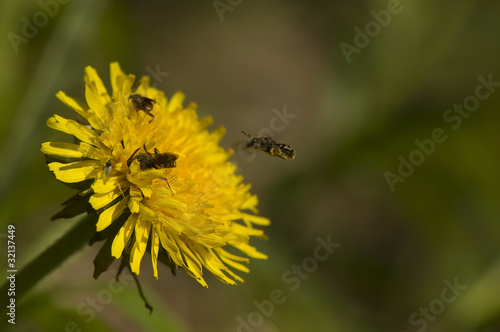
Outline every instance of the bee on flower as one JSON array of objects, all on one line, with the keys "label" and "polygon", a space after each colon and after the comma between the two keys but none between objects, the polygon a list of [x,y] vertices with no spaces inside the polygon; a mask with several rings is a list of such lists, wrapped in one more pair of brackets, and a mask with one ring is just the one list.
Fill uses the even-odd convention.
[{"label": "bee on flower", "polygon": [[252,237],[265,238],[264,231],[254,226],[267,226],[271,221],[257,215],[257,197],[249,193],[250,185],[244,183],[242,176],[235,174],[236,166],[228,160],[233,153],[222,148],[218,143],[226,131],[221,126],[210,132],[207,128],[212,122],[211,117],[198,118],[194,102],[183,107],[184,95],[178,91],[168,100],[160,90],[149,86],[149,78],[141,77],[138,88],[132,91],[135,76],[125,74],[116,62],[110,65],[112,93],[108,91],[93,67],[87,67],[85,71],[85,92],[86,104],[61,92],[55,95],[65,104],[75,111],[84,123],[55,115],[46,120],[49,127],[76,137],[77,143],[47,142],[42,144],[42,152],[48,156],[48,167],[61,182],[80,185],[81,190],[74,200],[69,200],[66,211],[55,216],[70,217],[83,211],[70,212],[73,202],[85,200],[98,215],[96,230],[99,234],[109,233],[109,255],[117,259],[127,257],[131,271],[138,275],[142,259],[148,248],[155,278],[158,278],[158,260],[183,269],[205,287],[204,271],[208,271],[221,281],[230,285],[244,280],[233,271],[250,272],[246,265],[250,258],[263,259],[268,258],[249,243]]}]

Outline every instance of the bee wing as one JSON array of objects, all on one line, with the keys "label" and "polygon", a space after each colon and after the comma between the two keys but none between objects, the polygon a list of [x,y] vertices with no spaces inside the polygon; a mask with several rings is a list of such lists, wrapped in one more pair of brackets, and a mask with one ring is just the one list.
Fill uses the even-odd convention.
[{"label": "bee wing", "polygon": [[179,155],[175,153],[171,152],[168,152],[169,154],[175,157],[175,159],[176,161],[179,157]]}]

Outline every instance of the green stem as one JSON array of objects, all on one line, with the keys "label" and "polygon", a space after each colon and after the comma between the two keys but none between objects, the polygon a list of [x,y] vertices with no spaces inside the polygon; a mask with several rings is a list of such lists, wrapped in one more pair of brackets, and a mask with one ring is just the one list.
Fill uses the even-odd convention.
[{"label": "green stem", "polygon": [[[59,266],[68,258],[75,253],[88,242],[96,230],[96,215],[92,214],[85,217],[80,221],[62,237],[19,271],[15,275],[15,295],[11,297],[8,294],[10,285],[10,281],[5,282],[0,289],[0,296],[2,300],[1,304],[4,309],[10,302],[10,298],[15,298],[16,307],[18,306],[19,300],[41,280],[48,274]],[[6,317],[1,317],[2,322]],[[3,316],[9,317],[4,314]]]}]

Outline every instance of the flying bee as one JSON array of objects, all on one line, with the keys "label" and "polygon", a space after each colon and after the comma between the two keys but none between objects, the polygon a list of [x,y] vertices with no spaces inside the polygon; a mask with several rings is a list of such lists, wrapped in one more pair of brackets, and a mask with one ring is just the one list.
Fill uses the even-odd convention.
[{"label": "flying bee", "polygon": [[[137,153],[141,148],[136,149],[131,156],[127,161],[127,166],[131,166],[130,165],[134,160],[138,160],[140,166],[140,170],[143,171],[150,169],[172,168],[176,167],[176,161],[179,157],[177,155],[169,152],[164,153],[160,153],[155,147],[154,154],[149,153],[146,148],[145,143],[143,146],[145,153]],[[161,179],[166,181],[172,193],[174,193],[167,179],[160,176]]]},{"label": "flying bee", "polygon": [[276,143],[274,140],[267,136],[251,137],[251,135],[246,133],[243,130],[242,133],[249,138],[248,142],[246,144],[246,148],[252,147],[258,150],[262,151],[271,156],[275,156],[285,160],[293,160],[295,157],[295,151],[290,145],[281,143]]},{"label": "flying bee", "polygon": [[142,110],[147,114],[154,118],[154,116],[151,112],[153,109],[155,101],[154,99],[151,99],[135,93],[129,96],[130,101],[131,100],[134,107],[137,111]]}]

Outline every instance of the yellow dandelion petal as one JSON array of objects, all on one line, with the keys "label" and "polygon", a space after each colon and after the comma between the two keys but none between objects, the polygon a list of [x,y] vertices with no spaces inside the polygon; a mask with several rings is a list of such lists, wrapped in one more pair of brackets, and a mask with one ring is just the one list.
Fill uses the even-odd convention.
[{"label": "yellow dandelion petal", "polygon": [[94,143],[97,137],[95,131],[78,123],[75,121],[71,120],[67,120],[66,122],[66,126],[70,133],[80,140],[87,143],[92,144]]},{"label": "yellow dandelion petal", "polygon": [[98,164],[96,161],[87,160],[83,160],[65,164],[65,163],[54,162],[49,164],[49,168],[55,175],[57,179],[63,182],[70,183],[75,183],[94,178],[96,173],[95,170]]},{"label": "yellow dandelion petal", "polygon": [[[221,252],[219,248],[215,249],[215,251],[219,254],[219,258],[225,263],[230,266],[242,272],[249,273],[250,271],[250,269],[244,265],[236,262],[227,256],[221,254]],[[243,261],[247,263],[249,262],[247,261]]]},{"label": "yellow dandelion petal", "polygon": [[105,128],[105,127],[102,120],[97,116],[93,110],[89,110],[88,113],[88,117],[87,119],[91,127],[100,130],[102,129]]},{"label": "yellow dandelion petal", "polygon": [[106,228],[123,213],[124,208],[127,206],[127,201],[128,200],[124,199],[122,200],[116,204],[108,208],[103,212],[101,214],[96,225],[96,230],[99,232],[105,229]]},{"label": "yellow dandelion petal", "polygon": [[96,129],[102,130],[105,129],[105,125],[107,121],[109,121],[110,116],[106,107],[106,103],[103,103],[103,99],[99,93],[98,89],[95,82],[89,82],[86,86],[85,94],[86,100],[90,108],[91,114],[95,114],[99,119],[103,123],[101,127]]},{"label": "yellow dandelion petal", "polygon": [[159,236],[156,227],[153,227],[151,233],[151,256],[153,269],[155,278],[158,279],[157,263],[158,263],[159,243]]},{"label": "yellow dandelion petal", "polygon": [[139,216],[139,217],[135,225],[134,234],[135,232],[135,243],[132,249],[130,257],[130,264],[132,272],[139,274],[140,272],[140,263],[146,249],[149,236],[150,229],[152,224],[144,220]]},{"label": "yellow dandelion petal", "polygon": [[66,126],[67,120],[57,115],[51,116],[53,117],[48,118],[46,123],[48,127],[68,134],[72,134],[69,128]]},{"label": "yellow dandelion petal", "polygon": [[85,105],[82,104],[84,103],[79,102],[73,98],[66,95],[63,91],[59,91],[56,95],[56,97],[69,107],[75,111],[81,116],[86,119],[88,118],[89,114],[87,113],[87,109]]},{"label": "yellow dandelion petal", "polygon": [[171,235],[160,226],[158,230],[161,246],[167,251],[174,262],[177,266],[182,266],[183,262],[179,247],[176,245],[175,241],[170,238],[173,235]]},{"label": "yellow dandelion petal", "polygon": [[121,69],[117,61],[110,64],[111,87],[112,85],[113,96],[116,98],[122,96],[127,96],[131,94],[131,90],[135,77],[134,75],[126,75]]},{"label": "yellow dandelion petal", "polygon": [[240,243],[233,241],[228,242],[228,243],[241,251],[250,257],[260,259],[267,259],[267,255],[264,254],[259,252],[253,247],[249,245],[246,243]]},{"label": "yellow dandelion petal", "polygon": [[203,246],[198,245],[196,248],[196,253],[199,258],[210,272],[218,279],[224,283],[234,285],[235,281],[228,277],[226,274],[229,270],[221,261],[212,251],[212,250]]},{"label": "yellow dandelion petal", "polygon": [[[256,207],[258,203],[258,199],[257,196],[253,195],[251,196],[250,196],[242,203],[241,208],[243,210],[249,210],[256,214],[258,211]],[[261,223],[255,222],[257,224],[266,226],[270,224],[270,223],[269,219],[263,217],[255,216],[254,217],[265,219],[268,221],[262,221],[265,223]]]},{"label": "yellow dandelion petal", "polygon": [[264,233],[263,230],[252,228],[235,223],[232,227],[234,227],[232,229],[235,234],[240,234],[246,236],[254,236],[259,237],[263,236]]},{"label": "yellow dandelion petal", "polygon": [[200,129],[201,130],[206,129],[208,127],[213,123],[213,118],[210,116],[206,116],[201,119],[200,120],[200,125],[199,123]]},{"label": "yellow dandelion petal", "polygon": [[133,212],[129,217],[125,223],[120,229],[113,241],[111,251],[112,256],[116,258],[120,258],[126,245],[130,238],[133,232],[138,219],[139,215]]},{"label": "yellow dandelion petal", "polygon": [[162,224],[170,233],[178,235],[182,233],[183,228],[177,221],[177,220],[166,215],[163,214],[159,216],[159,220]]},{"label": "yellow dandelion petal", "polygon": [[81,158],[85,156],[80,150],[80,145],[68,143],[58,142],[46,142],[42,144],[41,151],[45,154],[52,155],[69,158]]},{"label": "yellow dandelion petal", "polygon": [[[241,283],[245,282],[244,281],[244,279],[243,279],[239,276],[233,272],[229,269],[225,270],[225,272],[229,274],[232,278]],[[235,282],[234,284],[236,284]]]},{"label": "yellow dandelion petal", "polygon": [[152,189],[148,187],[142,187],[140,188],[142,193],[145,198],[150,198],[152,194]]},{"label": "yellow dandelion petal", "polygon": [[151,222],[157,222],[159,217],[158,213],[154,210],[142,204],[140,204],[140,214],[142,218],[147,220]]},{"label": "yellow dandelion petal", "polygon": [[110,80],[113,93],[114,91],[118,92],[119,88],[119,86],[122,84],[118,81],[120,77],[125,75],[122,71],[118,62],[114,62],[110,64]]},{"label": "yellow dandelion petal", "polygon": [[105,155],[101,149],[97,148],[90,144],[83,142],[81,142],[79,148],[79,149],[83,156],[84,157],[92,159],[99,159],[105,156]]},{"label": "yellow dandelion petal", "polygon": [[111,102],[111,99],[104,84],[103,83],[96,70],[90,66],[85,67],[85,74],[84,79],[86,84],[92,83],[93,86],[95,86],[96,92],[97,97],[100,99],[102,104],[105,105]]},{"label": "yellow dandelion petal", "polygon": [[225,263],[230,266],[243,272],[248,273],[250,272],[249,268],[242,264],[236,262],[222,255],[219,255],[220,259]]},{"label": "yellow dandelion petal", "polygon": [[140,201],[143,199],[136,197],[131,197],[131,199],[129,201],[128,206],[131,213],[135,214],[139,213],[140,209]]},{"label": "yellow dandelion petal", "polygon": [[200,261],[182,239],[175,235],[172,235],[176,243],[179,248],[183,258],[183,263],[182,265],[188,274],[189,274],[205,287],[209,287],[208,286],[202,276],[202,264]]},{"label": "yellow dandelion petal", "polygon": [[107,193],[115,191],[116,189],[126,185],[126,180],[124,176],[117,176],[113,177],[110,177],[106,179],[96,179],[92,185],[92,188],[96,194],[107,194]]},{"label": "yellow dandelion petal", "polygon": [[106,206],[111,203],[122,194],[120,188],[116,188],[112,191],[108,192],[104,194],[95,194],[90,197],[89,202],[95,210],[98,210]]},{"label": "yellow dandelion petal", "polygon": [[221,258],[222,259],[223,257],[230,260],[235,261],[249,263],[249,259],[244,257],[238,256],[234,254],[232,254],[221,248],[214,249]]},{"label": "yellow dandelion petal", "polygon": [[170,113],[171,112],[179,108],[181,108],[185,98],[185,96],[182,92],[178,91],[171,97],[171,98],[167,106],[166,111]]},{"label": "yellow dandelion petal", "polygon": [[224,238],[219,235],[221,234],[199,234],[198,237],[200,243],[202,243],[208,247],[214,248],[218,248],[226,245],[226,242]]}]

